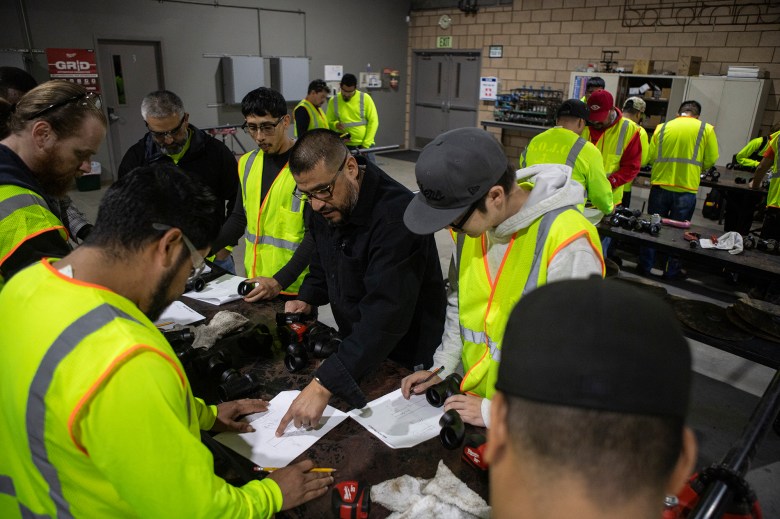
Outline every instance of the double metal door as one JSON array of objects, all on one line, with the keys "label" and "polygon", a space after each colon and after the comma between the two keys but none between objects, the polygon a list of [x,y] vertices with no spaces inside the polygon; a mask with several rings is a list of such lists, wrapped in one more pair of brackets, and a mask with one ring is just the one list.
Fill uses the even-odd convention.
[{"label": "double metal door", "polygon": [[413,77],[415,83],[412,122],[412,148],[422,148],[439,134],[451,129],[476,126],[479,103],[480,52],[444,52],[420,51],[415,53]]}]

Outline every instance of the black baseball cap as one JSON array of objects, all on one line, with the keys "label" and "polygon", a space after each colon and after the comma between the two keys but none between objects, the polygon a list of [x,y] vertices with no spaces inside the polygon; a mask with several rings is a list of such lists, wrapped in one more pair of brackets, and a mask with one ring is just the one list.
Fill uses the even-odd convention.
[{"label": "black baseball cap", "polygon": [[496,388],[506,394],[543,403],[630,414],[679,417],[685,419],[688,409],[691,381],[691,354],[674,313],[667,303],[657,296],[620,282],[594,277],[586,280],[566,280],[545,285],[523,297],[511,312],[504,335]]},{"label": "black baseball cap", "polygon": [[439,135],[424,148],[417,161],[415,171],[419,191],[405,211],[404,222],[408,229],[417,234],[430,234],[446,227],[489,191],[507,170],[508,160],[500,143],[488,132],[474,127],[454,129]]},{"label": "black baseball cap", "polygon": [[587,105],[583,102],[577,99],[568,99],[561,104],[556,113],[556,119],[565,116],[577,117],[586,121],[588,120],[589,112]]}]

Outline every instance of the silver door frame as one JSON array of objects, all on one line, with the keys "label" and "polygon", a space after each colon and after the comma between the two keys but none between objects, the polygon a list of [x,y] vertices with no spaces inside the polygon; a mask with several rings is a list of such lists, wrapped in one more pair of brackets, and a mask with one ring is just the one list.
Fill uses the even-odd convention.
[{"label": "silver door frame", "polygon": [[[146,37],[122,36],[94,34],[94,45],[98,67],[99,82],[103,99],[103,111],[108,121],[107,103],[104,94],[108,88],[116,88],[113,79],[107,72],[100,69],[102,57],[101,52],[101,45],[112,44],[149,44],[154,45],[155,59],[160,90],[165,90],[165,78],[163,60],[163,39]],[[109,120],[106,137],[112,174],[117,180],[117,173],[124,151],[116,149],[116,140],[112,132],[112,127]]]}]

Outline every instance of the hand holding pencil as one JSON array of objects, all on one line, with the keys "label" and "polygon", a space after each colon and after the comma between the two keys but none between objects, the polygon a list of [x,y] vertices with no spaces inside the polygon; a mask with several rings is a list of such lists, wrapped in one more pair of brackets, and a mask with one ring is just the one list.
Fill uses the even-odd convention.
[{"label": "hand holding pencil", "polygon": [[404,398],[409,399],[412,394],[419,394],[423,393],[431,386],[441,381],[441,379],[438,375],[444,370],[444,366],[441,366],[433,371],[418,371],[404,378],[402,381],[401,387]]}]

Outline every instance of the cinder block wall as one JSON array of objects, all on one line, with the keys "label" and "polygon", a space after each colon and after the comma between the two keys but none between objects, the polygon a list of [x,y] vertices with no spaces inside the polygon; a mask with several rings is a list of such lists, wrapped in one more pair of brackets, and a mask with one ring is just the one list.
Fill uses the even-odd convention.
[{"label": "cinder block wall", "polygon": [[[655,60],[655,72],[676,70],[678,59],[685,56],[700,56],[702,60],[701,74],[725,75],[729,64],[755,65],[767,70],[772,81],[766,109],[762,117],[761,135],[767,134],[771,125],[780,120],[780,24],[700,25],[674,26],[623,27],[625,5],[648,5],[644,0],[516,0],[512,6],[480,7],[477,15],[465,15],[456,8],[411,12],[407,71],[412,74],[412,50],[435,49],[437,36],[453,35],[453,49],[482,50],[482,75],[499,77],[501,92],[526,85],[538,87],[543,85],[568,92],[570,73],[578,68],[600,61],[602,49],[619,50],[615,57],[619,65],[629,70],[637,59]],[[531,136],[512,132],[505,132],[504,143],[510,158],[516,159]],[[414,77],[407,81],[407,109],[406,142],[409,142],[409,111]],[[481,102],[479,119],[492,119],[492,102]],[[489,45],[503,45],[503,58],[488,58]],[[443,13],[452,17],[452,25],[445,31],[438,26],[438,20]],[[721,16],[720,21],[725,20],[725,8],[701,14]],[[733,4],[755,3],[736,0]],[[778,19],[776,14],[766,18]]]}]

